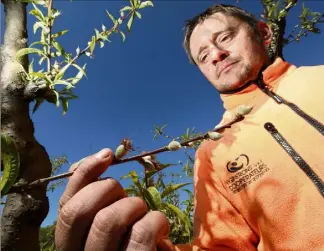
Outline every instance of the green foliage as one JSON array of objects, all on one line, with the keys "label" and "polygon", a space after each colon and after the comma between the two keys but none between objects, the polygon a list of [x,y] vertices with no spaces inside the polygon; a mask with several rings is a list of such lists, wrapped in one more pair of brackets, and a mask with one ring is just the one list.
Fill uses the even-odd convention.
[{"label": "green foliage", "polygon": [[[299,42],[302,37],[307,37],[309,33],[318,34],[321,32],[317,24],[324,23],[324,13],[313,11],[306,7],[305,6],[305,2],[302,2],[302,10],[299,16],[299,23],[295,25],[293,29],[287,37],[283,38],[284,44],[285,45],[292,42]],[[263,15],[262,15],[265,20],[269,22],[270,26],[275,30],[275,23],[277,23],[281,20],[287,17],[288,13],[289,13],[290,9],[294,7],[302,1],[296,0],[261,0],[264,6],[265,11]]]},{"label": "green foliage", "polygon": [[[289,35],[287,38],[288,42],[299,42],[302,37],[307,37],[309,33],[318,34],[320,34],[320,29],[318,28],[318,24],[320,23],[324,23],[324,13],[310,11],[310,9],[305,7],[305,6],[304,2],[302,6],[302,12],[300,16],[299,14],[300,24],[296,25],[293,30]],[[297,29],[299,31],[296,33]]]},{"label": "green foliage", "polygon": [[[191,240],[192,236],[192,221],[191,208],[188,208],[193,204],[186,200],[186,208],[182,209],[179,204],[180,193],[177,193],[179,189],[191,184],[192,183],[184,183],[176,184],[172,181],[166,185],[164,180],[165,176],[161,171],[162,170],[156,171],[152,176],[151,172],[149,177],[146,171],[142,177],[139,176],[137,172],[134,170],[128,174],[120,178],[123,179],[129,178],[133,181],[125,190],[129,196],[138,196],[145,200],[149,210],[158,210],[164,213],[169,221],[171,230],[170,233],[170,238],[174,244],[187,242]],[[189,200],[193,200],[192,196]]]},{"label": "green foliage", "polygon": [[20,165],[20,161],[19,154],[15,145],[15,144],[8,135],[2,134],[1,135],[1,170],[3,170],[3,174],[1,177],[0,190],[1,188],[1,197],[5,196],[16,181],[19,173]]},{"label": "green foliage", "polygon": [[[149,1],[130,0],[130,6],[126,6],[120,9],[120,17],[114,17],[110,12],[106,11],[109,18],[113,23],[112,27],[108,31],[104,25],[101,26],[101,31],[94,29],[95,33],[91,38],[86,47],[82,50],[78,47],[75,54],[66,51],[58,39],[68,33],[67,28],[53,34],[52,31],[55,21],[62,13],[49,5],[48,7],[48,2],[44,1],[26,0],[33,5],[33,9],[28,13],[35,17],[37,21],[33,24],[33,31],[35,35],[40,30],[40,35],[39,40],[31,44],[28,48],[24,48],[17,52],[16,57],[17,60],[26,55],[33,54],[38,58],[38,63],[41,69],[36,72],[29,68],[29,72],[25,72],[25,81],[31,84],[44,82],[47,86],[47,92],[42,92],[42,96],[35,97],[35,104],[33,108],[34,113],[44,101],[55,104],[58,107],[62,105],[63,110],[62,114],[64,115],[68,112],[69,101],[78,97],[72,91],[77,84],[86,74],[85,69],[85,65],[81,67],[77,64],[77,60],[83,55],[93,58],[97,43],[102,49],[106,41],[111,42],[109,39],[114,32],[120,34],[124,43],[126,36],[122,29],[121,25],[125,22],[129,33],[136,15],[139,19],[143,16],[138,11],[146,7],[153,7],[153,3]],[[70,76],[71,72],[71,67],[77,70],[73,78]]]},{"label": "green foliage", "polygon": [[52,223],[54,224],[45,227],[41,227],[40,230],[39,235],[39,239],[40,247],[41,251],[54,251],[56,250],[55,243],[55,233],[56,221]]},{"label": "green foliage", "polygon": [[[181,161],[178,163],[184,167],[182,169],[178,169],[176,164],[164,163],[160,163],[155,156],[142,157],[144,159],[138,161],[144,168],[144,173],[140,175],[134,170],[120,178],[122,180],[130,178],[131,182],[125,190],[129,196],[137,196],[143,198],[150,210],[159,210],[165,214],[170,224],[170,230],[169,239],[175,244],[190,242],[192,240],[193,224],[193,207],[194,205],[192,192],[188,189],[183,189],[193,184],[190,182],[179,182],[182,177],[191,178],[193,173],[193,153],[188,152],[189,148],[184,149],[184,157],[188,159],[183,166]],[[160,126],[155,125],[153,133],[155,139],[162,136],[168,142],[175,139],[184,141],[189,140],[201,134],[202,133],[196,133],[194,128],[188,128],[183,135],[175,138],[167,134],[165,130],[166,125]],[[200,140],[190,147],[193,151],[200,145]],[[170,167],[174,167],[174,172],[168,172]],[[188,195],[186,199],[182,199],[184,195]]]},{"label": "green foliage", "polygon": [[[56,174],[60,173],[62,166],[68,163],[68,159],[67,156],[63,155],[62,156],[58,156],[51,158],[51,164],[52,168],[51,172],[51,176],[58,175]],[[53,182],[48,185],[47,190],[52,192],[59,186],[64,185],[65,181],[63,180],[59,180],[54,182]]]}]

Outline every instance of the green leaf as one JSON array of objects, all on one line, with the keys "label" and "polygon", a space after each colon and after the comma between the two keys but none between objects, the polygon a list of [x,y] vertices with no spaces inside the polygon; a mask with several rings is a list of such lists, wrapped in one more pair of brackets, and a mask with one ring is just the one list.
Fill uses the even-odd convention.
[{"label": "green leaf", "polygon": [[74,87],[71,82],[69,82],[65,80],[60,79],[56,81],[54,79],[54,81],[53,85],[57,85],[61,84],[67,86],[67,87],[65,88],[70,89]]},{"label": "green leaf", "polygon": [[75,77],[71,82],[72,85],[74,85],[79,82],[85,73],[86,63],[79,71]]},{"label": "green leaf", "polygon": [[104,42],[100,41],[99,44],[101,49],[102,48],[104,47]]},{"label": "green leaf", "polygon": [[144,195],[149,205],[150,209],[157,210],[160,208],[161,204],[161,199],[160,195],[158,191],[155,187],[149,187],[149,188],[144,190]]},{"label": "green leaf", "polygon": [[16,147],[14,143],[10,138],[10,137],[4,134],[1,134],[1,157],[3,164],[3,174],[1,178],[0,189],[1,193],[1,197],[2,197],[7,194],[10,189],[14,184],[16,181],[18,177],[20,166],[20,161],[19,154]]},{"label": "green leaf", "polygon": [[32,4],[34,8],[34,9],[29,12],[31,14],[35,16],[38,20],[43,21],[45,20],[43,13],[40,11],[34,3],[32,3]]},{"label": "green leaf", "polygon": [[121,10],[120,8],[120,12],[129,11],[133,10],[132,9],[132,7],[128,6],[123,7]]},{"label": "green leaf", "polygon": [[64,50],[62,46],[56,41],[52,41],[53,46],[62,54],[64,53]]},{"label": "green leaf", "polygon": [[62,105],[63,109],[63,114],[61,115],[65,115],[67,113],[68,107],[68,100],[64,98],[61,98]]},{"label": "green leaf", "polygon": [[92,39],[90,43],[90,53],[93,54],[93,51],[95,47],[96,40],[95,36],[92,36]]},{"label": "green leaf", "polygon": [[40,50],[35,48],[23,48],[21,49],[16,53],[16,57],[17,59],[27,54],[30,54],[35,53],[39,55],[41,55],[45,57],[47,56]]},{"label": "green leaf", "polygon": [[141,13],[140,13],[136,11],[135,13],[140,20],[142,17]]},{"label": "green leaf", "polygon": [[131,30],[132,25],[134,18],[134,14],[133,12],[129,19],[127,23],[128,32],[132,31]]},{"label": "green leaf", "polygon": [[72,89],[66,89],[59,91],[60,97],[63,98],[63,97],[68,100],[70,100],[78,98],[78,96],[72,93],[71,90]]},{"label": "green leaf", "polygon": [[38,28],[42,28],[46,33],[49,33],[50,31],[49,27],[48,27],[41,21],[37,21],[39,22],[35,22],[33,26],[33,30],[34,34],[37,32]]},{"label": "green leaf", "polygon": [[138,178],[138,176],[136,172],[137,171],[132,170],[134,171],[129,172],[128,174],[121,177],[121,180],[128,178],[131,178],[133,182],[134,185],[138,188],[140,193],[142,194],[143,190]]},{"label": "green leaf", "polygon": [[191,184],[190,182],[188,183],[183,183],[171,185],[171,184],[167,186],[164,190],[161,195],[161,198],[163,198],[167,196],[173,192],[187,185]]},{"label": "green leaf", "polygon": [[125,42],[126,37],[124,33],[125,32],[120,31],[120,33],[122,37],[122,41]]},{"label": "green leaf", "polygon": [[41,57],[38,63],[40,65],[41,65],[43,61],[48,57],[44,56],[42,57]]},{"label": "green leaf", "polygon": [[43,79],[50,85],[54,84],[53,83],[51,79],[48,79],[50,78],[43,73],[41,72],[30,72],[29,75],[31,76],[35,76],[39,78]]},{"label": "green leaf", "polygon": [[161,197],[159,192],[156,188],[152,186],[153,187],[149,187],[147,190],[150,194],[154,202],[157,207],[157,209],[160,207],[161,203]]},{"label": "green leaf", "polygon": [[33,108],[32,113],[35,113],[38,108],[39,108],[42,103],[43,103],[44,99],[43,97],[39,98],[36,98],[35,104]]},{"label": "green leaf", "polygon": [[64,74],[66,71],[71,65],[71,63],[67,63],[64,67],[61,68],[59,72],[55,77],[54,81],[61,79],[63,79],[61,78],[65,75]]},{"label": "green leaf", "polygon": [[59,93],[55,90],[54,89],[50,90],[50,91],[46,93],[45,98],[49,103],[52,103],[55,104],[58,108],[60,105]]},{"label": "green leaf", "polygon": [[134,195],[135,196],[139,196],[138,191],[136,189],[132,188],[126,188],[124,189],[128,196]]},{"label": "green leaf", "polygon": [[60,105],[59,93],[55,90],[53,90],[54,93],[56,97],[56,106],[59,107]]},{"label": "green leaf", "polygon": [[115,25],[116,23],[116,21],[113,15],[108,12],[108,10],[106,10],[106,12],[109,17],[113,22]]},{"label": "green leaf", "polygon": [[96,36],[97,40],[99,35],[100,37],[100,33],[99,30],[95,29],[94,28]]},{"label": "green leaf", "polygon": [[87,77],[85,69],[86,65],[86,63],[82,68],[78,65],[73,63],[72,66],[73,66],[77,69],[83,73],[83,75]]},{"label": "green leaf", "polygon": [[36,41],[32,43],[32,45],[31,43],[29,47],[34,47],[32,46],[40,44],[46,46],[47,46],[47,43],[40,41]]},{"label": "green leaf", "polygon": [[142,9],[149,6],[154,7],[153,3],[150,1],[145,1],[143,2],[142,2],[138,8],[138,9]]},{"label": "green leaf", "polygon": [[60,31],[51,35],[51,38],[56,38],[65,34],[69,31],[67,30],[64,30]]},{"label": "green leaf", "polygon": [[28,73],[35,72],[33,70],[33,66],[34,60],[33,58],[28,67]]},{"label": "green leaf", "polygon": [[177,207],[171,204],[167,203],[162,203],[161,206],[166,209],[174,213],[179,219],[186,227],[188,229],[192,228],[191,227],[190,219],[186,216],[186,214]]},{"label": "green leaf", "polygon": [[61,12],[58,10],[56,10],[52,9],[52,17],[55,18],[61,15]]}]

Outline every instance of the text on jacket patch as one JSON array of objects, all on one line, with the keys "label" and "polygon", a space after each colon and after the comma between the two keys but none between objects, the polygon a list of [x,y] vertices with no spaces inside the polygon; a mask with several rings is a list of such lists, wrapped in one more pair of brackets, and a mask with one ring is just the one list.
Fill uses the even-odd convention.
[{"label": "text on jacket patch", "polygon": [[265,164],[260,160],[255,164],[250,164],[249,158],[246,154],[242,154],[234,160],[227,163],[227,170],[230,172],[235,174],[225,181],[225,183],[231,191],[235,194],[239,192],[260,178],[266,173],[269,169],[266,164]]}]

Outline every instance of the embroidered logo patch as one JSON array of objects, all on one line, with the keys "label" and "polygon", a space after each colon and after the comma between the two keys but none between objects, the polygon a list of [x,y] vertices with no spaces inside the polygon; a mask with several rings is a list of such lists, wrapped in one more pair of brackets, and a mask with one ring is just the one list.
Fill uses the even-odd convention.
[{"label": "embroidered logo patch", "polygon": [[247,155],[243,154],[239,155],[234,161],[229,161],[227,164],[227,170],[230,172],[236,172],[245,167],[249,165],[249,159]]},{"label": "embroidered logo patch", "polygon": [[261,160],[254,164],[250,164],[250,161],[247,155],[242,154],[234,160],[236,161],[226,163],[228,172],[235,173],[235,174],[225,181],[225,183],[231,191],[235,194],[239,192],[263,176],[267,172],[270,170],[267,165],[262,162]]}]

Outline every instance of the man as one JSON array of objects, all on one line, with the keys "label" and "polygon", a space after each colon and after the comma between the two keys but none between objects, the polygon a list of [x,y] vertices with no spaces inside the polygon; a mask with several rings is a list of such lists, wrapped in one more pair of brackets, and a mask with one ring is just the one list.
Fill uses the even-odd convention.
[{"label": "man", "polygon": [[56,232],[56,242],[58,250],[157,250],[204,250],[277,251],[282,250],[315,251],[324,250],[324,136],[324,110],[323,106],[324,88],[324,66],[306,67],[298,68],[278,58],[271,62],[267,50],[272,38],[272,32],[268,25],[258,21],[251,15],[236,7],[225,5],[215,5],[187,23],[184,45],[191,60],[220,93],[226,109],[222,123],[228,121],[239,105],[253,106],[252,112],[242,121],[225,130],[223,138],[218,142],[207,140],[202,144],[196,154],[195,173],[195,238],[191,244],[174,247],[168,239],[168,223],[163,214],[158,212],[148,212],[145,204],[140,198],[128,198],[120,184],[112,179],[96,181],[106,169],[114,158],[112,152],[107,148],[98,153],[85,159],[71,178],[61,199]]}]

